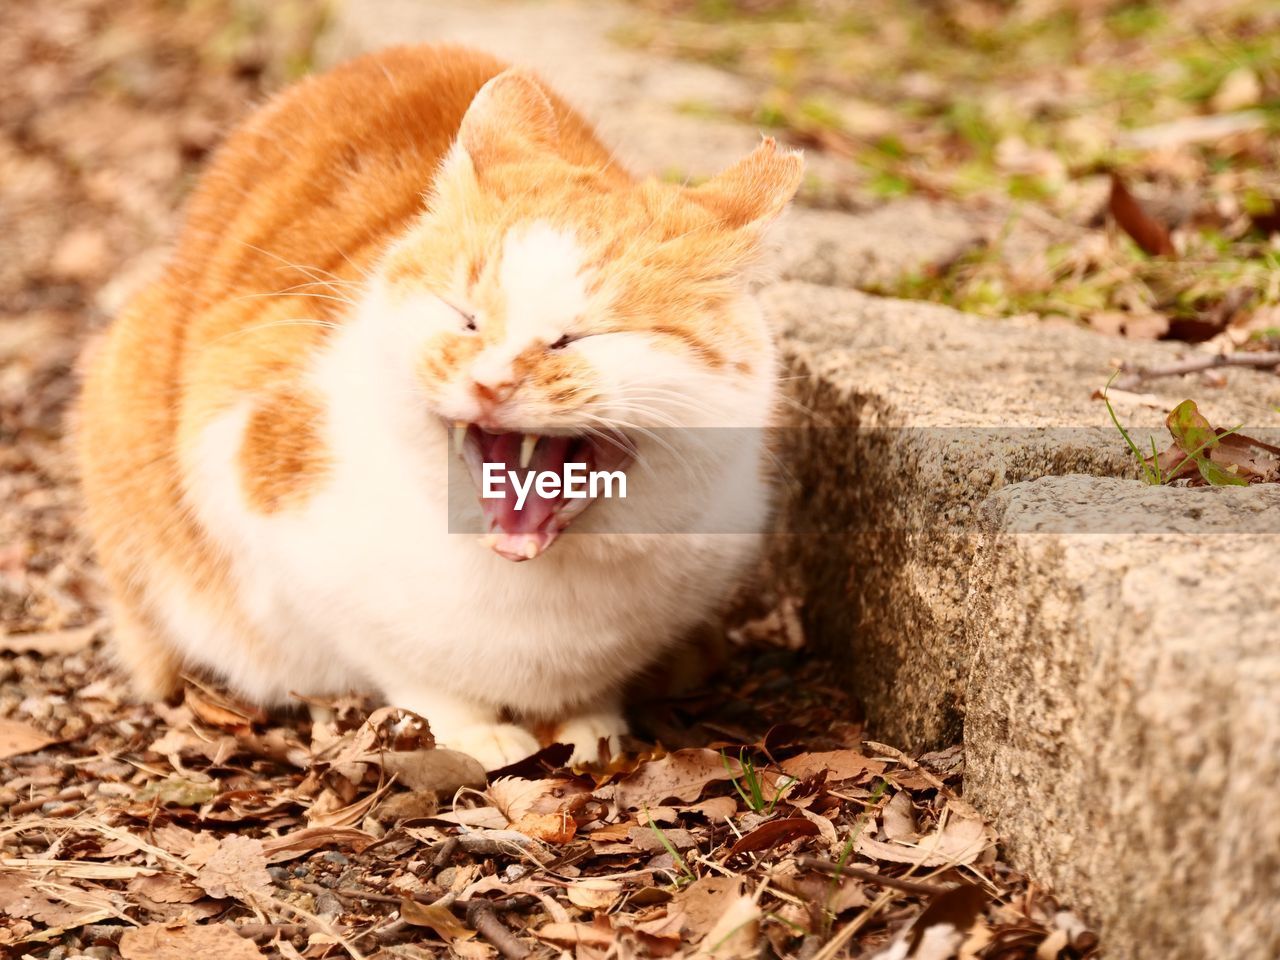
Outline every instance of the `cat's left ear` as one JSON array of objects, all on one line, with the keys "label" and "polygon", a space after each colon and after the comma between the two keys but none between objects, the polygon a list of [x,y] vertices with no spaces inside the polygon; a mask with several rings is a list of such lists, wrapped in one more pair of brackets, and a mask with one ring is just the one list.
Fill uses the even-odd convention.
[{"label": "cat's left ear", "polygon": [[804,166],[803,156],[800,151],[779,149],[774,138],[766,137],[751,154],[690,192],[692,199],[713,212],[729,227],[737,228],[755,224],[763,225],[777,218],[795,194],[802,182]]},{"label": "cat's left ear", "polygon": [[470,157],[477,171],[493,163],[518,159],[533,148],[552,148],[557,136],[558,125],[552,103],[531,73],[517,69],[509,69],[488,80],[474,98],[463,118],[457,140]]}]

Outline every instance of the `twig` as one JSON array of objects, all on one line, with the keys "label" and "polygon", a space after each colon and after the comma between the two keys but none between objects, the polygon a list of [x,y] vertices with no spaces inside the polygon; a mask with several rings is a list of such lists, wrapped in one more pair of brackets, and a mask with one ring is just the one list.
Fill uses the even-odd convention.
[{"label": "twig", "polygon": [[1177,376],[1228,366],[1235,366],[1260,369],[1280,367],[1280,351],[1242,352],[1226,354],[1213,354],[1159,367],[1121,366],[1125,374],[1116,383],[1116,389],[1131,390],[1149,380],[1162,377]]},{"label": "twig", "polygon": [[814,857],[802,856],[795,859],[797,866],[839,877],[846,876],[885,887],[892,888],[905,892],[928,896],[938,895],[952,888],[948,886],[892,877],[859,867],[840,864]]},{"label": "twig", "polygon": [[467,901],[466,914],[467,923],[502,954],[508,960],[525,960],[530,954],[530,949],[518,941],[512,932],[496,915],[493,904],[485,900],[477,898]]}]

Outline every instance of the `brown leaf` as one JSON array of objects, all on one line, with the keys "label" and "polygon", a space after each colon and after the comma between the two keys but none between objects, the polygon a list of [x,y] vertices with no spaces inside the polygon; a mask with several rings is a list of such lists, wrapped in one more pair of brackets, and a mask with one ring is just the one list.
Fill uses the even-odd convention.
[{"label": "brown leaf", "polygon": [[1111,177],[1111,189],[1108,204],[1109,212],[1116,222],[1135,242],[1143,251],[1152,256],[1177,256],[1167,228],[1149,215],[1132,195],[1118,175],[1113,173]]},{"label": "brown leaf", "polygon": [[21,721],[0,718],[0,760],[36,751],[56,742],[55,738],[50,737],[42,731],[31,725]]},{"label": "brown leaf", "polygon": [[158,903],[170,904],[175,903],[190,904],[201,899],[206,894],[183,878],[168,874],[158,874],[150,877],[137,877],[130,881],[128,889]]},{"label": "brown leaf", "polygon": [[556,922],[545,924],[536,931],[536,936],[548,942],[561,946],[583,945],[593,947],[606,948],[615,943],[615,936],[606,918],[598,918],[592,923],[572,923]]},{"label": "brown leaf", "polygon": [[150,924],[142,927],[128,930],[120,937],[119,950],[122,960],[190,960],[215,957],[219,960],[263,960],[264,956],[252,941],[238,935],[232,926],[221,924],[194,926],[167,926],[163,924]]},{"label": "brown leaf", "polygon": [[573,839],[578,825],[573,817],[565,813],[527,813],[518,820],[511,823],[510,829],[525,835],[533,839],[551,843],[566,843]]},{"label": "brown leaf", "polygon": [[689,803],[697,800],[707,785],[713,782],[727,780],[741,775],[741,767],[736,759],[724,757],[716,751],[703,748],[692,748],[677,751],[661,759],[644,763],[634,772],[615,785],[615,798],[622,809],[639,809],[646,806],[656,806],[673,799]]},{"label": "brown leaf", "polygon": [[486,781],[485,772],[481,764],[466,753],[440,748],[422,749],[423,750],[389,752],[382,754],[380,759],[383,770],[389,775],[395,775],[398,782],[416,791],[429,792],[440,797],[451,797],[461,787],[484,788]]},{"label": "brown leaf", "polygon": [[18,919],[29,919],[47,927],[65,930],[102,920],[118,913],[110,896],[102,892],[68,887],[60,888],[56,897],[45,895],[17,871],[12,869],[0,874],[0,915]]},{"label": "brown leaf", "polygon": [[973,862],[994,843],[994,836],[981,817],[969,804],[955,799],[947,801],[947,817],[943,828],[919,839],[911,844],[884,842],[860,835],[855,847],[858,853],[875,860],[924,866],[961,865]]},{"label": "brown leaf", "polygon": [[195,883],[216,899],[231,898],[252,903],[265,896],[272,883],[267,867],[262,841],[244,836],[228,836],[219,841],[216,848],[198,869]]},{"label": "brown leaf", "polygon": [[736,841],[730,850],[731,854],[760,851],[770,849],[778,844],[802,837],[818,835],[820,831],[818,825],[803,817],[769,820]]},{"label": "brown leaf", "polygon": [[738,877],[709,875],[700,878],[677,894],[675,898],[682,906],[685,922],[685,929],[693,942],[698,942],[714,927],[726,910],[742,893],[742,882]]},{"label": "brown leaf", "polygon": [[422,904],[410,899],[402,899],[400,907],[400,917],[408,923],[431,929],[442,939],[449,943],[461,940],[465,941],[474,937],[475,933],[460,920],[445,906],[438,904]]},{"label": "brown leaf", "polygon": [[886,764],[882,761],[869,758],[855,750],[846,749],[837,751],[803,753],[785,760],[780,765],[785,773],[800,780],[804,780],[825,769],[828,773],[828,782],[835,782],[851,779],[868,773],[878,775],[884,771]]},{"label": "brown leaf", "polygon": [[198,719],[210,726],[236,733],[246,734],[251,733],[253,722],[266,722],[267,716],[259,710],[237,704],[211,692],[188,686],[185,690],[184,702]]},{"label": "brown leaf", "polygon": [[376,839],[371,835],[353,828],[312,827],[294,831],[287,835],[262,841],[262,850],[267,864],[273,864],[288,861],[317,850],[332,846],[349,846],[358,853]]},{"label": "brown leaf", "polygon": [[587,878],[570,882],[565,891],[570,902],[583,909],[607,911],[620,897],[623,889],[621,884],[615,880]]}]

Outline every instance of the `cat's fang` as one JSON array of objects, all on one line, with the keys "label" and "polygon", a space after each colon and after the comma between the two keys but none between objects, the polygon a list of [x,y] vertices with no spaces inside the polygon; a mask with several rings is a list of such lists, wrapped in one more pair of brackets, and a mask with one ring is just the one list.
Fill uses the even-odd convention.
[{"label": "cat's fang", "polygon": [[468,425],[465,421],[459,420],[454,422],[453,431],[453,441],[454,451],[456,455],[461,456],[463,452],[467,435]]},{"label": "cat's fang", "polygon": [[532,460],[535,449],[540,438],[537,434],[525,433],[522,438],[519,461],[520,469],[527,469]]}]

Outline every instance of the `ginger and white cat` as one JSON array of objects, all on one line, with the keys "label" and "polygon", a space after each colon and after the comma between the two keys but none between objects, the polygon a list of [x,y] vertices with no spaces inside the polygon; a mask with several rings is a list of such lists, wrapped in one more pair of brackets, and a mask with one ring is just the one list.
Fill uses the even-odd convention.
[{"label": "ginger and white cat", "polygon": [[[141,293],[88,353],[77,435],[90,528],[114,595],[115,649],[144,696],[171,694],[183,668],[207,671],[260,704],[288,703],[292,696],[372,691],[427,718],[439,743],[474,754],[491,770],[538,750],[533,728],[549,728],[584,761],[624,731],[619,693],[626,681],[715,614],[754,556],[758,536],[707,531],[757,528],[768,512],[768,482],[760,440],[723,449],[696,442],[697,427],[765,427],[775,404],[772,336],[744,286],[767,224],[782,211],[801,181],[802,159],[766,140],[747,158],[698,188],[633,179],[617,166],[583,120],[532,76],[458,47],[390,48],[303,82],[274,99],[231,136],[195,191],[175,254],[161,280]],[[450,501],[478,502],[448,465],[456,457],[553,470],[574,459],[628,469],[629,497],[588,503],[534,495],[521,512],[508,500],[483,503],[489,537],[449,532]]]}]

